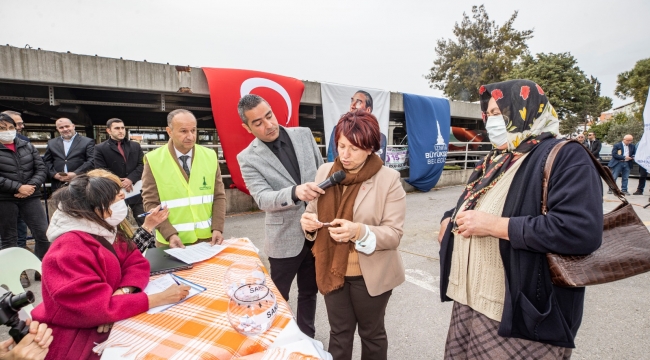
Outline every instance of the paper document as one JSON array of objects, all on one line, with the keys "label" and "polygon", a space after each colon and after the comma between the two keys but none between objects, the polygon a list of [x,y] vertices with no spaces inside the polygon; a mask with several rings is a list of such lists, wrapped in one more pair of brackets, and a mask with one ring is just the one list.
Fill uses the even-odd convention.
[{"label": "paper document", "polygon": [[190,286],[190,290],[188,296],[184,299],[177,303],[164,305],[149,309],[147,313],[149,314],[153,314],[161,312],[198,294],[206,290],[206,288],[179,277],[173,274],[167,274],[157,279],[149,282],[144,292],[149,295],[160,293],[172,286],[177,284],[176,280],[182,285],[186,285]]},{"label": "paper document", "polygon": [[186,263],[192,264],[209,259],[213,257],[227,247],[223,245],[211,245],[207,242],[202,242],[194,245],[186,246],[184,249],[180,248],[176,248],[166,249],[165,252]]},{"label": "paper document", "polygon": [[125,200],[126,199],[127,199],[137,195],[139,195],[141,194],[142,186],[142,180],[140,180],[138,181],[132,185],[133,191],[129,192],[126,192]]}]

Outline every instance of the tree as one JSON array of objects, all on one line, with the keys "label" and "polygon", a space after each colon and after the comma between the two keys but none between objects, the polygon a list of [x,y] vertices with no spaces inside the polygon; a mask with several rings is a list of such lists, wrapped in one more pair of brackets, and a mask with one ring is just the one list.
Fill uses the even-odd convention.
[{"label": "tree", "polygon": [[540,85],[558,114],[560,121],[560,133],[565,134],[572,134],[578,125],[586,123],[590,119],[597,119],[603,111],[610,109],[612,105],[612,99],[605,96],[600,96],[601,85],[597,78],[585,74],[579,67],[575,58],[568,53],[539,53],[534,56],[524,55],[521,60],[507,75],[507,79],[529,79]]},{"label": "tree", "polygon": [[480,85],[502,81],[521,56],[528,53],[528,47],[526,41],[532,38],[533,30],[518,31],[513,28],[513,24],[518,14],[517,10],[502,26],[497,26],[495,22],[490,20],[484,6],[472,6],[472,14],[471,18],[464,12],[461,24],[456,23],[453,32],[456,37],[456,41],[449,39],[439,39],[435,50],[437,55],[429,74],[425,76],[432,88],[443,90],[445,95],[453,100],[475,101],[479,99],[478,89]]},{"label": "tree", "polygon": [[609,143],[606,139],[610,128],[613,123],[613,121],[609,121],[605,122],[602,122],[591,126],[590,129],[591,132],[594,132],[596,138],[602,141],[602,142]]},{"label": "tree", "polygon": [[617,81],[617,86],[615,90],[615,95],[622,99],[632,97],[639,106],[639,110],[635,115],[640,120],[644,110],[649,89],[650,81],[650,58],[646,58],[638,61],[632,70],[618,74]]},{"label": "tree", "polygon": [[633,136],[636,142],[640,140],[644,129],[644,124],[640,120],[632,116],[628,116],[625,112],[620,112],[614,116],[614,117],[610,122],[612,123],[609,128],[605,141],[612,144],[621,141],[625,135],[630,134]]}]

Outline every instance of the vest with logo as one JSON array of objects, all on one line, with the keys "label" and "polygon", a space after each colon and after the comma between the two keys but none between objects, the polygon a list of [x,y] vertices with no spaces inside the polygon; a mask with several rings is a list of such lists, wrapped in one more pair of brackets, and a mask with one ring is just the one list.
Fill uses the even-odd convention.
[{"label": "vest with logo", "polygon": [[[214,185],[218,164],[216,153],[212,150],[196,144],[193,153],[191,176],[187,182],[177,163],[166,145],[146,154],[145,161],[149,163],[159,194],[161,204],[169,209],[168,219],[176,230],[183,244],[193,243],[200,239],[212,238],[211,222],[212,218],[212,208],[214,193]],[[159,231],[156,231],[156,239],[160,242],[166,244],[168,243]]]}]

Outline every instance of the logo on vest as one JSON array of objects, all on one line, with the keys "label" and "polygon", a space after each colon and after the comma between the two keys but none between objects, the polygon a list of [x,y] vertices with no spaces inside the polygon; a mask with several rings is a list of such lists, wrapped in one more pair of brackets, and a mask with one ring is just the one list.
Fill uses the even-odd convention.
[{"label": "logo on vest", "polygon": [[199,190],[211,190],[212,188],[212,186],[208,186],[206,180],[205,176],[203,176],[203,183],[201,187],[199,187]]}]

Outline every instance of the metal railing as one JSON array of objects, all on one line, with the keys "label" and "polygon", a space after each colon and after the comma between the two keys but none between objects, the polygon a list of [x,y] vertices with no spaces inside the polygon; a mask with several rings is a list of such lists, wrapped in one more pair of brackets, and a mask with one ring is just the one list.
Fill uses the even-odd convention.
[{"label": "metal railing", "polygon": [[[482,145],[491,145],[491,142],[450,142],[449,145],[464,147],[466,148],[464,150],[456,151],[448,151],[447,156],[447,160],[445,161],[445,165],[450,164],[463,164],[463,169],[467,169],[468,163],[476,163],[480,161],[490,151],[484,150],[470,150],[470,146],[475,147],[473,146],[479,147]],[[452,158],[457,158],[459,155],[465,158],[462,160],[449,160],[451,154]],[[476,157],[475,159],[468,159],[469,156]]]},{"label": "metal railing", "polygon": [[[489,145],[492,143],[486,142],[450,142],[449,145],[460,147],[464,147],[464,150],[447,151],[447,158],[444,165],[453,164],[463,164],[463,169],[468,169],[468,163],[472,163],[472,167],[484,157],[489,151],[481,150],[470,150],[470,147],[478,147],[482,145]],[[167,145],[154,145],[144,144],[140,146],[146,154],[149,151]],[[219,158],[222,151],[222,145],[201,145],[215,150]],[[46,149],[48,145],[33,145],[37,149]],[[408,147],[408,145],[386,145],[390,148],[397,147]],[[231,175],[227,174],[222,174],[222,178],[231,178]],[[319,149],[324,150],[326,146],[324,145],[317,145]],[[219,159],[219,164],[226,164],[226,160]],[[327,162],[327,156],[323,157],[324,162]],[[462,160],[458,160],[459,156],[463,158]]]}]

